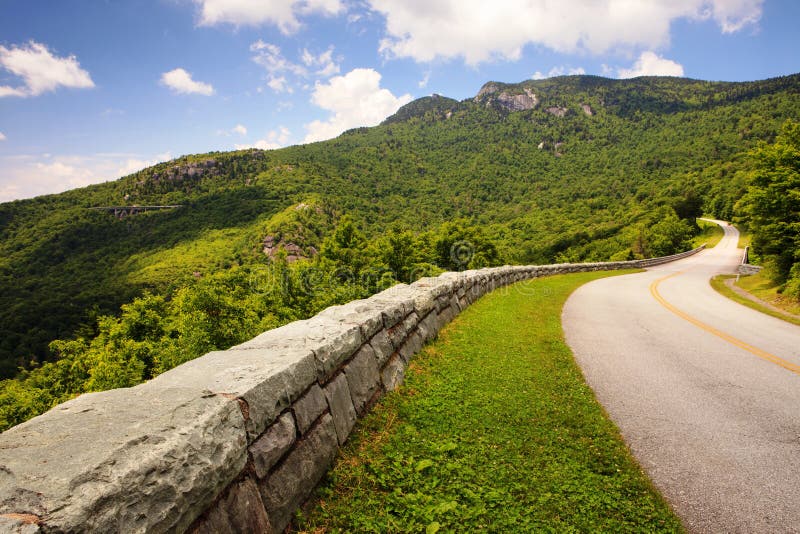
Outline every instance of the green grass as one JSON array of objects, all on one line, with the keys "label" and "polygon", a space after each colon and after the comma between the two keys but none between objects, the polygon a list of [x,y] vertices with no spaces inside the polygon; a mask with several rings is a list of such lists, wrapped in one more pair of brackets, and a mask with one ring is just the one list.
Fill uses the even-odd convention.
[{"label": "green grass", "polygon": [[533,280],[494,292],[475,303],[440,333],[440,338],[421,352],[409,366],[404,387],[386,396],[360,424],[296,526],[306,532],[681,532],[681,524],[630,455],[614,424],[609,421],[584,380],[563,337],[559,314],[567,297],[578,286],[611,273],[584,273]]},{"label": "green grass", "polygon": [[[783,298],[777,293],[777,286],[760,272],[759,274],[741,277],[737,285],[757,297],[789,313],[800,314],[800,305]],[[800,319],[780,312],[748,299],[734,291],[725,284],[725,280],[736,277],[736,275],[717,275],[711,279],[711,286],[722,295],[743,305],[769,315],[800,326]]]},{"label": "green grass", "polygon": [[693,249],[705,243],[707,248],[711,248],[717,245],[724,235],[724,231],[719,225],[698,219],[696,222],[701,229],[701,233],[693,238]]}]

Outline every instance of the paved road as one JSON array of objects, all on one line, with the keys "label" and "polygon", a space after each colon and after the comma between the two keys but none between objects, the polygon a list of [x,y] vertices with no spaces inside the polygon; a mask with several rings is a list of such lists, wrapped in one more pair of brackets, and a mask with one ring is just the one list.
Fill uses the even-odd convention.
[{"label": "paved road", "polygon": [[730,301],[713,291],[707,280],[716,273],[733,272],[740,259],[737,229],[723,225],[725,236],[718,246],[686,259],[650,269],[645,273],[602,279],[582,286],[569,298],[562,315],[566,337],[587,380],[636,457],[691,532],[800,532],[800,328]]}]

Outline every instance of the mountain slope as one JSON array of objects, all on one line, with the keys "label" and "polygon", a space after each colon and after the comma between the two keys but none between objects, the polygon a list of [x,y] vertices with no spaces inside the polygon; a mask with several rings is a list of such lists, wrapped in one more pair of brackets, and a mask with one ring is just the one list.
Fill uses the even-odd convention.
[{"label": "mountain slope", "polygon": [[[572,76],[513,84],[489,83],[475,98],[462,101],[430,96],[407,105],[378,127],[356,129],[330,141],[266,152],[255,150],[187,156],[112,182],[65,193],[0,205],[0,376],[12,376],[18,366],[51,358],[46,345],[55,338],[70,338],[79,327],[83,335],[92,335],[96,315],[117,312],[119,306],[147,290],[161,295],[232,266],[269,264],[268,238],[276,235],[273,218],[309,201],[319,208],[319,220],[301,221],[292,242],[305,258],[320,249],[341,217],[348,214],[376,251],[373,267],[380,267],[386,232],[409,230],[416,240],[417,263],[449,268],[446,252],[434,250],[439,234],[468,226],[469,241],[491,244],[479,257],[482,262],[538,262],[598,259],[648,252],[640,245],[658,210],[702,205],[717,217],[729,218],[742,191],[747,164],[741,156],[761,140],[771,141],[785,119],[796,118],[800,109],[800,75],[749,83],[719,83],[669,78],[610,80],[589,76]],[[86,208],[103,205],[145,205],[181,204],[181,209],[143,213],[123,220]]]}]

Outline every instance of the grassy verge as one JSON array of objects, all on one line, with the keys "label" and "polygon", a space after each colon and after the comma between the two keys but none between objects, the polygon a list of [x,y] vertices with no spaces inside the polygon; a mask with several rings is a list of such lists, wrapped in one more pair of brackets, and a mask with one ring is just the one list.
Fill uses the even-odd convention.
[{"label": "grassy verge", "polygon": [[[741,277],[737,285],[757,297],[789,313],[800,314],[800,305],[788,302],[777,293],[777,287],[769,279],[765,278],[763,274],[759,274]],[[766,314],[800,326],[800,319],[777,311],[745,297],[735,292],[725,284],[726,279],[735,278],[737,275],[718,275],[711,279],[711,286],[722,295],[741,304]]]},{"label": "grassy verge", "polygon": [[631,457],[614,424],[607,419],[564,342],[559,314],[567,297],[578,286],[611,273],[586,273],[533,280],[492,293],[473,305],[441,332],[439,339],[417,356],[407,371],[405,386],[385,397],[361,423],[297,525],[306,532],[500,532],[681,531],[680,523]]},{"label": "grassy verge", "polygon": [[693,238],[693,249],[705,243],[707,248],[711,248],[717,245],[724,235],[724,230],[719,225],[698,219],[696,222],[701,229],[701,232]]}]

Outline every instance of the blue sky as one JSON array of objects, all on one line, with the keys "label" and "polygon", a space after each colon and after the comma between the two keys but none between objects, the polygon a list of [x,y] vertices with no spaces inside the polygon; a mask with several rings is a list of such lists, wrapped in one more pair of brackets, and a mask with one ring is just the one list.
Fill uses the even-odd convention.
[{"label": "blue sky", "polygon": [[374,125],[412,99],[435,93],[461,99],[472,97],[487,80],[513,82],[562,74],[595,74],[613,78],[643,75],[668,75],[727,81],[752,80],[800,72],[800,1],[785,0],[379,0],[0,0],[0,202],[50,193],[117,178],[151,164],[187,154],[254,146],[266,149],[329,138],[355,126]]}]

